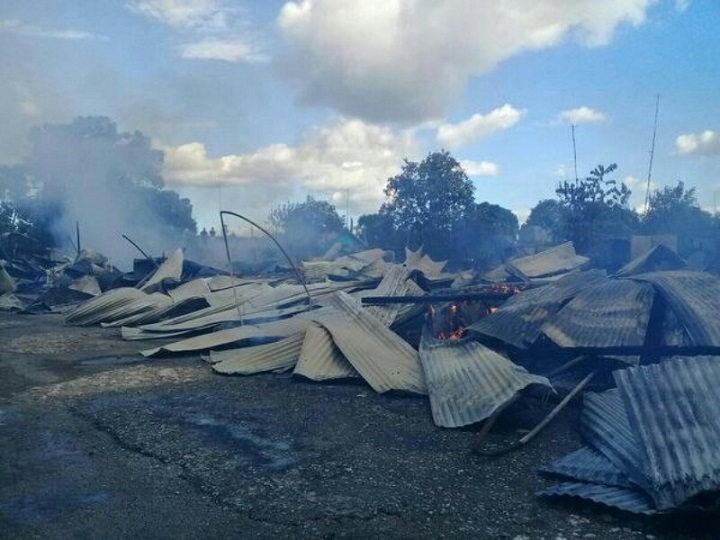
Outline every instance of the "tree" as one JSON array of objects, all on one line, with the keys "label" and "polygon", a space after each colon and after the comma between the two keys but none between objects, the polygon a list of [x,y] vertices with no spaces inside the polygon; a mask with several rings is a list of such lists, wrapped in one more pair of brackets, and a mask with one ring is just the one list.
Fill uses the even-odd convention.
[{"label": "tree", "polygon": [[360,216],[357,225],[359,237],[369,246],[394,251],[400,251],[403,247],[402,239],[395,228],[391,214],[385,213],[385,214],[378,213]]},{"label": "tree", "polygon": [[416,247],[422,244],[429,254],[442,257],[449,256],[452,245],[452,231],[462,220],[474,202],[473,192],[474,187],[459,163],[445,150],[431,153],[421,162],[417,163],[406,160],[399,175],[389,179],[384,192],[389,200],[380,208],[380,214],[391,216],[395,229],[406,237],[406,244]]},{"label": "tree", "polygon": [[593,238],[602,232],[610,235],[629,231],[635,226],[637,219],[635,213],[627,206],[631,192],[623,182],[619,184],[614,180],[605,177],[617,169],[617,165],[613,163],[607,167],[600,165],[593,169],[588,177],[575,181],[562,181],[556,190],[561,211],[561,220],[564,230],[562,236],[573,241],[576,248],[580,253],[587,253]]},{"label": "tree", "polygon": [[303,259],[321,255],[326,249],[329,235],[341,232],[344,228],[344,224],[334,205],[326,201],[319,201],[309,195],[303,203],[287,203],[271,210],[268,220],[269,225],[282,236],[287,248],[295,258]]},{"label": "tree", "polygon": [[702,243],[705,238],[711,239],[716,236],[720,222],[709,213],[700,208],[697,201],[695,188],[686,189],[684,182],[679,181],[676,187],[665,186],[662,190],[655,191],[649,198],[648,210],[642,219],[642,229],[648,234],[678,234],[678,252],[684,256],[689,256],[695,250],[702,247]]},{"label": "tree", "polygon": [[566,227],[564,223],[564,216],[563,209],[559,201],[555,199],[546,199],[538,202],[536,206],[532,208],[528,217],[523,227],[538,226],[546,230],[549,234],[553,242],[560,242],[566,240]]},{"label": "tree", "polygon": [[518,219],[511,211],[498,205],[484,202],[477,204],[473,204],[467,211],[465,216],[456,229],[456,238],[465,259],[470,259],[475,267],[479,269],[487,269],[503,263],[510,257],[513,251],[518,232]]}]

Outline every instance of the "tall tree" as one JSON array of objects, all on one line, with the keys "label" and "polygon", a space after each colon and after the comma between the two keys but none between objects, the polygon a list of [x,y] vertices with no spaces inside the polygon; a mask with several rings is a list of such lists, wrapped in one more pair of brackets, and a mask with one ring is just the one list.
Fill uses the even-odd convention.
[{"label": "tall tree", "polygon": [[627,204],[631,193],[627,185],[606,177],[618,168],[614,163],[606,167],[601,164],[591,171],[588,177],[575,181],[562,181],[556,190],[560,206],[565,238],[572,240],[580,253],[587,253],[593,238],[600,234],[616,234],[629,231],[636,225],[637,217]]},{"label": "tall tree", "polygon": [[478,204],[473,204],[468,210],[465,217],[456,229],[456,240],[463,252],[464,258],[472,261],[474,267],[480,269],[487,269],[503,263],[512,255],[518,232],[518,219],[511,211],[498,205],[483,202]]},{"label": "tall tree", "polygon": [[642,220],[643,231],[649,234],[678,234],[678,250],[681,255],[688,256],[696,249],[703,247],[715,247],[713,246],[702,246],[703,242],[707,243],[708,239],[716,238],[719,232],[720,220],[700,208],[697,201],[695,188],[686,189],[684,182],[679,181],[675,187],[666,186],[652,194],[649,199],[648,209]]},{"label": "tall tree", "polygon": [[396,230],[406,237],[407,243],[415,247],[422,244],[428,253],[438,256],[448,256],[451,251],[453,230],[460,223],[474,203],[474,187],[457,160],[445,150],[431,153],[420,163],[405,160],[401,173],[389,179],[384,192],[389,200],[380,208],[380,214],[391,216]]},{"label": "tall tree", "polygon": [[270,226],[282,236],[292,256],[298,259],[304,259],[320,255],[326,250],[330,236],[343,230],[344,224],[334,205],[326,201],[319,201],[309,195],[303,203],[287,203],[271,210],[268,220]]}]

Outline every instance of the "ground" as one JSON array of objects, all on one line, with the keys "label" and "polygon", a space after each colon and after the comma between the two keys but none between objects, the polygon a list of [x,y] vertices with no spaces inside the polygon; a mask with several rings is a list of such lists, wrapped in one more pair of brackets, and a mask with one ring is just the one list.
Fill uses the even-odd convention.
[{"label": "ground", "polygon": [[[362,383],[319,384],[295,380],[289,373],[230,378],[216,374],[197,356],[146,360],[136,352],[158,343],[123,342],[115,329],[64,327],[61,316],[0,314],[0,538],[493,538],[524,539],[597,538],[628,539],[720,537],[718,518],[640,518],[596,505],[570,501],[555,502],[538,499],[534,492],[553,482],[536,474],[538,467],[581,446],[575,430],[577,407],[571,407],[532,443],[515,453],[491,460],[470,454],[476,429],[440,429],[433,424],[426,398],[377,394]],[[551,408],[552,403],[528,402],[508,413],[488,442],[499,446],[516,440],[520,429],[527,428]]]}]

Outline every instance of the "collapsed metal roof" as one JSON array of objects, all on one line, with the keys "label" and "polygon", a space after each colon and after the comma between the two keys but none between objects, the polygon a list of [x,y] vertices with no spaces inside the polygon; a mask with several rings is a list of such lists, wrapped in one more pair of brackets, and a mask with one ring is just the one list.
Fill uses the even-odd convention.
[{"label": "collapsed metal roof", "polygon": [[419,354],[426,380],[433,418],[437,425],[445,427],[458,427],[478,422],[487,418],[498,408],[513,398],[519,391],[532,384],[538,384],[552,388],[546,378],[533,374],[480,343],[466,339],[458,340],[443,340],[435,339],[426,328],[420,344]]},{"label": "collapsed metal roof", "polygon": [[508,271],[524,279],[528,279],[548,277],[569,272],[580,268],[589,262],[590,258],[582,256],[576,254],[574,246],[572,242],[566,242],[535,254],[513,259],[507,264]]},{"label": "collapsed metal roof", "polygon": [[604,282],[608,279],[604,271],[591,270],[586,272],[575,272],[547,285],[523,291],[511,297],[492,315],[481,319],[467,328],[470,332],[499,339],[518,348],[525,348],[535,342],[540,335],[542,326],[554,315],[558,312],[565,302],[575,296],[584,289]]},{"label": "collapsed metal roof", "polygon": [[351,378],[359,378],[360,375],[335,344],[329,332],[318,324],[311,324],[307,329],[300,354],[293,373],[306,378],[317,381]]},{"label": "collapsed metal roof", "polygon": [[553,317],[542,326],[541,331],[556,344],[562,347],[608,347],[614,345],[642,345],[645,340],[654,293],[653,287],[649,284],[623,280],[609,280],[595,284],[581,291]]},{"label": "collapsed metal roof", "polygon": [[416,350],[396,334],[390,330],[363,308],[361,303],[343,292],[338,292],[331,299],[331,308],[321,314],[316,314],[312,319],[328,330],[337,347],[374,390],[380,393],[391,390],[400,390],[422,394],[427,393],[424,375]]},{"label": "collapsed metal roof", "polygon": [[[542,491],[541,495],[574,495],[635,512],[668,511],[694,503],[699,504],[695,496],[708,493],[720,494],[720,417],[716,414],[720,407],[720,356],[676,357],[656,364],[627,368],[613,373],[617,388],[600,394],[587,394],[581,417],[581,433],[594,449],[605,457],[613,466],[601,460],[585,461],[582,466],[577,465],[578,455],[570,455],[544,469],[590,483],[558,486]],[[618,476],[616,468],[633,484],[631,492],[627,492],[627,486],[618,487]]]}]

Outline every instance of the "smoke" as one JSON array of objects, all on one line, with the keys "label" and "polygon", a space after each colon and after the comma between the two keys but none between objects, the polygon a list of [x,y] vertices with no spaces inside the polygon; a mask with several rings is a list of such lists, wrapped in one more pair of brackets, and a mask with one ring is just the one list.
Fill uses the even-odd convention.
[{"label": "smoke", "polygon": [[192,207],[187,199],[181,199],[174,191],[162,190],[163,180],[161,175],[163,153],[151,148],[149,139],[139,132],[121,133],[110,119],[105,117],[78,117],[69,125],[49,124],[33,129],[30,136],[31,151],[23,166],[37,192],[34,210],[40,221],[50,222],[52,232],[58,245],[69,248],[75,240],[76,222],[79,226],[82,247],[95,249],[109,257],[112,264],[127,270],[133,258],[141,255],[121,235],[126,234],[150,254],[157,255],[173,250],[194,238],[195,224],[191,216]]}]

